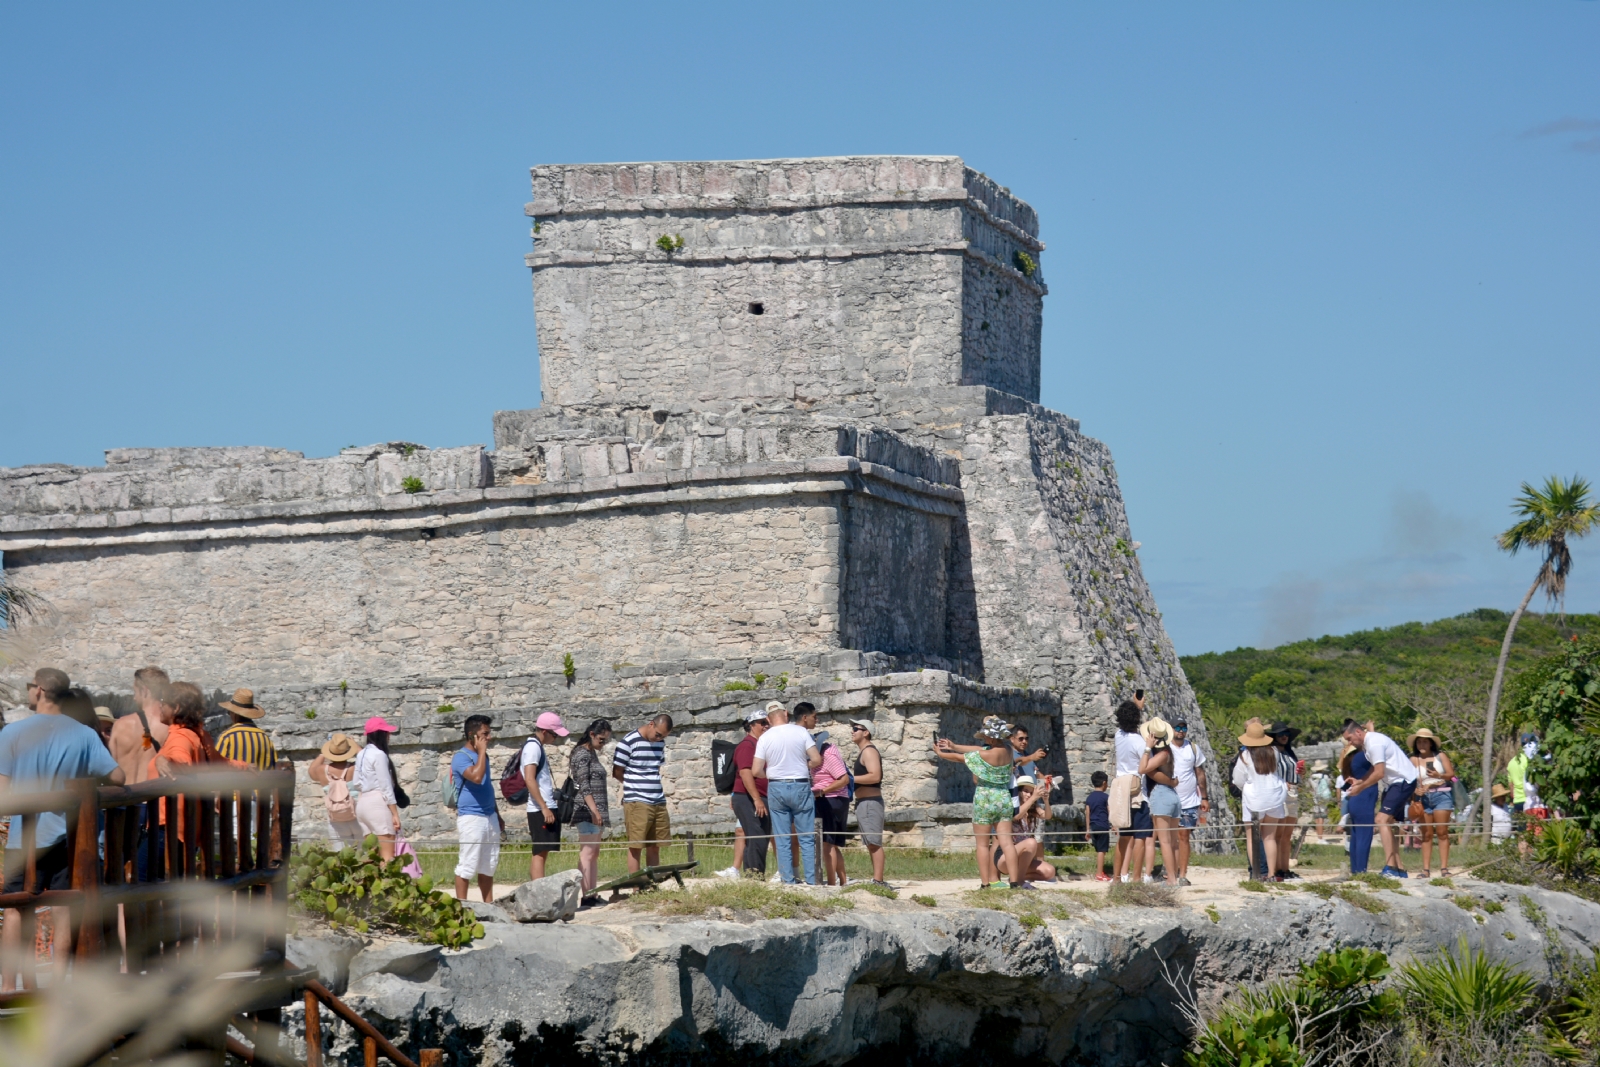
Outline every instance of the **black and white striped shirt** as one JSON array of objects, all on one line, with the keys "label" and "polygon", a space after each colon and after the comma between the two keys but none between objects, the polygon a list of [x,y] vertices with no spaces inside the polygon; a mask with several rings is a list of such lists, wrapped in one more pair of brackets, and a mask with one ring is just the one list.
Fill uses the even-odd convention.
[{"label": "black and white striped shirt", "polygon": [[648,741],[636,730],[626,735],[615,747],[614,766],[623,768],[623,803],[666,804],[661,775],[665,746],[664,740]]}]

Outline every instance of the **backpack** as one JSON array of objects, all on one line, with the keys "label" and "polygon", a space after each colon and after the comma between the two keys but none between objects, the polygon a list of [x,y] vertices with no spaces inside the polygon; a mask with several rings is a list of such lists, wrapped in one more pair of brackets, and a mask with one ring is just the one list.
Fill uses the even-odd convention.
[{"label": "backpack", "polygon": [[578,812],[579,792],[574,779],[570,775],[558,791],[555,812],[559,824],[570,825],[577,821],[576,816]]},{"label": "backpack", "polygon": [[327,816],[330,822],[350,822],[356,820],[355,801],[347,785],[347,779],[333,777],[329,775],[324,794]]},{"label": "backpack", "polygon": [[714,785],[718,794],[727,795],[732,793],[738,778],[738,773],[734,763],[734,754],[737,747],[736,743],[720,739],[712,741],[711,752]]},{"label": "backpack", "polygon": [[[530,798],[529,786],[522,772],[522,754],[526,748],[526,742],[514,755],[500,779],[500,792],[510,804],[526,804]],[[547,764],[547,755],[541,743],[540,748],[540,758],[536,767],[536,776]]]},{"label": "backpack", "polygon": [[459,790],[456,773],[452,767],[441,781],[440,789],[443,802],[448,809],[454,810],[458,808]]}]

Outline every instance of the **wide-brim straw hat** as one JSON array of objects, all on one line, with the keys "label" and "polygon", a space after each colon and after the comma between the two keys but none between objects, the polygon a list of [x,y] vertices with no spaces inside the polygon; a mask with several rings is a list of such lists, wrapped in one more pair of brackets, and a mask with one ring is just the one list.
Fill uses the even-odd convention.
[{"label": "wide-brim straw hat", "polygon": [[1349,778],[1355,777],[1350,767],[1353,756],[1361,749],[1347,743],[1338,760],[1338,767],[1342,776]]},{"label": "wide-brim straw hat", "polygon": [[1246,748],[1264,747],[1274,743],[1273,738],[1258,719],[1252,719],[1247,723],[1246,732],[1238,737],[1239,743]]},{"label": "wide-brim straw hat", "polygon": [[1172,733],[1171,726],[1164,720],[1158,717],[1145,721],[1139,728],[1139,732],[1149,747],[1158,748],[1170,744]]},{"label": "wide-brim straw hat", "polygon": [[1412,733],[1407,738],[1407,749],[1415,753],[1417,739],[1428,739],[1433,741],[1436,752],[1442,749],[1441,741],[1430,729],[1423,727]]},{"label": "wide-brim straw hat", "polygon": [[345,733],[335,733],[320,747],[320,752],[325,761],[339,763],[353,761],[363,746]]},{"label": "wide-brim straw hat", "polygon": [[1514,794],[1512,789],[1502,784],[1496,783],[1491,790],[1491,801],[1498,800],[1512,797]]},{"label": "wide-brim straw hat", "polygon": [[265,710],[254,703],[253,690],[246,688],[239,688],[234,691],[232,701],[226,701],[219,704],[222,709],[252,720],[261,718],[265,714]]}]

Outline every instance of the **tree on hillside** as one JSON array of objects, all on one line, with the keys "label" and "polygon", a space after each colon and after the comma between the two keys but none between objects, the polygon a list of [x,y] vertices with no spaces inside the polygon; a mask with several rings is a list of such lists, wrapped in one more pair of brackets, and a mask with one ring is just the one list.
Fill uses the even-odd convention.
[{"label": "tree on hillside", "polygon": [[[1541,489],[1523,482],[1521,494],[1512,507],[1520,520],[1496,538],[1500,548],[1514,555],[1522,549],[1542,549],[1544,557],[1533,583],[1508,622],[1490,692],[1482,749],[1482,784],[1486,790],[1493,779],[1495,722],[1507,663],[1517,625],[1535,594],[1542,588],[1550,601],[1564,603],[1565,584],[1572,564],[1568,541],[1586,536],[1600,518],[1600,508],[1589,501],[1589,483],[1575,475],[1569,482],[1551,475]],[[1491,834],[1491,807],[1482,804],[1484,838]]]}]

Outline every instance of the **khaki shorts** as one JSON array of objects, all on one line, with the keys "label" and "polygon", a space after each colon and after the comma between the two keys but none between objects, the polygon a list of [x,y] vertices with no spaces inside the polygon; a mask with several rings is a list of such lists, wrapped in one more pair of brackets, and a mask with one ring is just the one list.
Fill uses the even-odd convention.
[{"label": "khaki shorts", "polygon": [[638,802],[623,803],[625,830],[630,848],[639,848],[651,844],[663,844],[668,842],[671,834],[668,812],[665,805],[655,805]]}]

